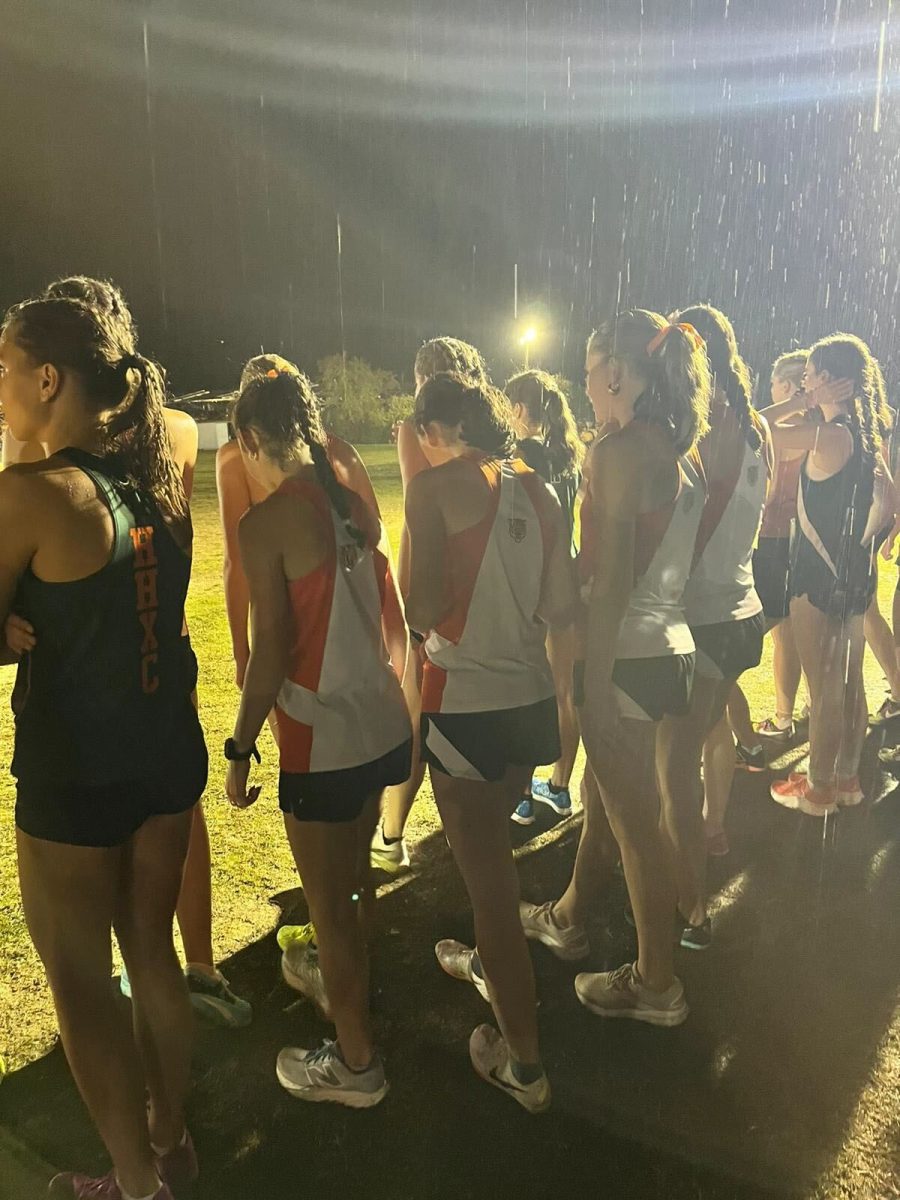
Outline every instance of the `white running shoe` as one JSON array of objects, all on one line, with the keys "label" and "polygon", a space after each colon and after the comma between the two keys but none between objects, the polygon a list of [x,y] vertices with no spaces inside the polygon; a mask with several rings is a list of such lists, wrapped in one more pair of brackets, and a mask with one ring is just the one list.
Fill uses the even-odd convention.
[{"label": "white running shoe", "polygon": [[586,932],[581,926],[563,927],[556,922],[553,911],[553,902],[546,902],[540,905],[522,901],[519,906],[520,919],[526,938],[540,942],[550,948],[557,957],[565,961],[575,961],[585,957],[591,952]]},{"label": "white running shoe", "polygon": [[551,1101],[551,1088],[545,1072],[538,1080],[526,1085],[519,1083],[512,1071],[508,1048],[500,1032],[488,1024],[482,1024],[475,1029],[470,1037],[469,1050],[472,1065],[482,1079],[505,1092],[530,1113],[541,1113],[549,1108]]},{"label": "white running shoe", "polygon": [[435,944],[435,954],[439,964],[444,971],[453,978],[471,983],[486,1002],[491,1003],[486,982],[483,976],[477,973],[474,968],[475,951],[452,939],[445,939]]},{"label": "white running shoe", "polygon": [[669,1027],[680,1025],[686,1018],[689,1011],[681,982],[677,978],[666,991],[661,993],[652,991],[645,986],[638,975],[636,964],[626,964],[616,970],[594,974],[580,973],[575,980],[575,990],[580,1003],[599,1016],[631,1019],[659,1026]]},{"label": "white running shoe", "polygon": [[281,965],[283,978],[288,985],[312,1001],[326,1019],[331,1021],[331,1012],[316,949],[298,942],[289,945],[282,955]]},{"label": "white running shoe", "polygon": [[283,1048],[277,1057],[276,1072],[279,1083],[294,1097],[313,1102],[336,1102],[352,1108],[367,1108],[378,1104],[385,1097],[389,1086],[385,1077],[383,1062],[377,1052],[366,1070],[353,1071],[344,1062],[334,1041],[325,1040],[320,1047],[312,1051],[290,1047]]},{"label": "white running shoe", "polygon": [[402,837],[396,840],[387,841],[384,835],[383,823],[379,822],[372,840],[371,851],[371,867],[395,874],[410,866],[410,859],[406,842]]}]

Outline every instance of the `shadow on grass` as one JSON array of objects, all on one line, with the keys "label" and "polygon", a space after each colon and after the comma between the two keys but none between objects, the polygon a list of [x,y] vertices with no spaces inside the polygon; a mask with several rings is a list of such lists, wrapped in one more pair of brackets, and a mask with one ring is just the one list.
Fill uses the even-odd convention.
[{"label": "shadow on grass", "polygon": [[[442,835],[418,846],[414,874],[396,882],[379,901],[381,931],[373,972],[373,1009],[393,1088],[383,1105],[367,1113],[300,1103],[283,1094],[274,1077],[274,1057],[283,1044],[313,1045],[330,1030],[281,981],[274,935],[249,946],[225,965],[233,985],[256,1004],[254,1026],[239,1032],[203,1029],[198,1038],[190,1119],[204,1168],[195,1197],[296,1196],[388,1198],[593,1196],[722,1200],[806,1196],[839,1153],[894,1007],[900,970],[898,794],[824,824],[778,808],[767,798],[768,775],[739,778],[730,816],[732,855],[713,866],[715,945],[706,953],[679,952],[678,965],[693,1009],[688,1023],[674,1031],[599,1020],[578,1005],[572,989],[573,965],[560,963],[541,946],[534,949],[545,1060],[554,1085],[554,1107],[545,1117],[531,1118],[473,1077],[466,1050],[469,1032],[491,1014],[473,990],[442,975],[431,949],[440,936],[472,940],[466,899]],[[58,1050],[10,1078],[0,1091],[0,1120],[50,1163],[101,1169],[105,1161]],[[519,859],[524,896],[539,900],[560,894],[567,880],[579,831],[577,817],[554,830],[545,823],[514,833],[515,844],[536,838],[536,850]],[[618,915],[625,897],[621,890],[612,898],[609,930],[597,934],[588,970],[616,966],[634,951]],[[306,919],[300,891],[279,896],[287,920]]]}]

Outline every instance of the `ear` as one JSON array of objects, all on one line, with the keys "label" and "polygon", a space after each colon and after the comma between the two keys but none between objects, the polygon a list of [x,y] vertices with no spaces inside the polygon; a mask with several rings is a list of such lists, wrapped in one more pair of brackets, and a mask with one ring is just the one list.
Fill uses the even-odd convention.
[{"label": "ear", "polygon": [[609,383],[611,387],[621,387],[622,382],[624,375],[624,367],[620,360],[614,357],[610,357],[608,361]]},{"label": "ear", "polygon": [[249,428],[245,430],[237,430],[237,438],[240,450],[252,459],[259,458],[259,445],[258,440],[254,432]]},{"label": "ear", "polygon": [[39,384],[40,390],[40,402],[48,403],[54,400],[58,394],[62,385],[62,376],[58,369],[52,363],[45,363],[40,368]]},{"label": "ear", "polygon": [[417,427],[418,437],[431,448],[438,448],[444,445],[444,439],[441,427],[437,422],[432,421],[425,424],[424,427]]}]

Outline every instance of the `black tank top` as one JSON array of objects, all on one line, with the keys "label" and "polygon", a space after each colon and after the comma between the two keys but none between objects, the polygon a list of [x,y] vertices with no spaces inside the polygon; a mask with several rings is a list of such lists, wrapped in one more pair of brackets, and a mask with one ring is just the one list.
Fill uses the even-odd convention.
[{"label": "black tank top", "polygon": [[516,456],[551,485],[556,493],[563,511],[569,536],[570,551],[574,556],[574,515],[575,503],[580,483],[580,473],[574,470],[569,474],[561,475],[553,473],[545,445],[536,437],[521,438],[517,443]]},{"label": "black tank top", "polygon": [[37,578],[29,569],[21,579],[12,610],[34,625],[37,647],[20,662],[13,695],[16,735],[12,771],[22,785],[98,785],[141,779],[174,761],[184,740],[196,739],[197,717],[189,697],[196,683],[196,665],[188,638],[182,636],[184,607],[191,566],[191,558],[178,547],[154,503],[119,476],[109,461],[72,448],[58,454],[90,477],[113,520],[113,547],[106,566],[80,580],[50,583]]}]

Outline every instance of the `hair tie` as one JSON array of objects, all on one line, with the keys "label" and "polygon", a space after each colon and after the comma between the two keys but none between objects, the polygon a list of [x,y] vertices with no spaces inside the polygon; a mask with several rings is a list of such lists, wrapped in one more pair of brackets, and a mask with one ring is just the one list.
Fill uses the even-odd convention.
[{"label": "hair tie", "polygon": [[143,361],[139,355],[134,353],[127,353],[122,355],[117,365],[119,369],[125,372],[133,368],[140,370],[143,366]]},{"label": "hair tie", "polygon": [[692,342],[695,350],[705,345],[704,340],[692,324],[686,323],[666,324],[658,331],[647,345],[646,350],[648,357],[652,356],[661,346],[673,329],[679,329],[687,335]]},{"label": "hair tie", "polygon": [[266,371],[266,378],[276,380],[279,376],[280,372],[273,368]]}]

